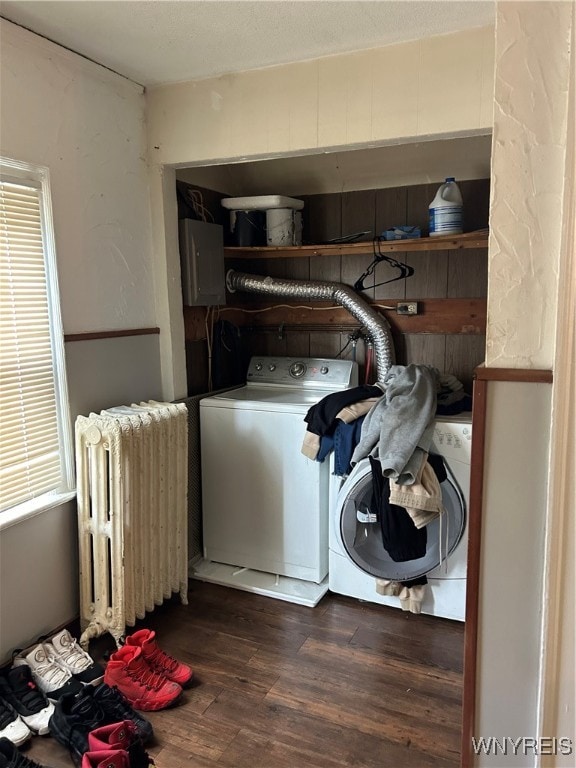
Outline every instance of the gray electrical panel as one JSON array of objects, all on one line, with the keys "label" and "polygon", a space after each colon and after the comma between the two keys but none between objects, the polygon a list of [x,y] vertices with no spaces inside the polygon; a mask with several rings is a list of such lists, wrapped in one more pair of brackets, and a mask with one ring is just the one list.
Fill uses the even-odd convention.
[{"label": "gray electrical panel", "polygon": [[183,297],[184,306],[206,306],[226,303],[223,239],[223,226],[192,219],[180,219],[179,224],[179,241]]}]

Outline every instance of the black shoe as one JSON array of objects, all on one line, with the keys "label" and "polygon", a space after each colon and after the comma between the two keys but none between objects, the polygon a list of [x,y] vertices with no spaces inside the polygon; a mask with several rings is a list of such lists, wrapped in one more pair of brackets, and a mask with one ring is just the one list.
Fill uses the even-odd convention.
[{"label": "black shoe", "polygon": [[93,690],[89,685],[78,694],[66,694],[56,703],[54,712],[49,723],[50,732],[61,745],[68,749],[75,763],[79,766],[83,754],[88,750],[88,735],[90,731],[101,726],[106,723],[106,716],[104,711],[92,695]]},{"label": "black shoe", "polygon": [[4,738],[0,738],[0,768],[49,768],[48,766],[44,766],[26,757],[20,753],[15,745],[8,739]]},{"label": "black shoe", "polygon": [[4,697],[0,696],[0,737],[10,740],[14,745],[19,746],[25,742],[32,735],[30,730],[20,717],[12,705]]},{"label": "black shoe", "polygon": [[143,743],[147,743],[153,736],[153,728],[150,722],[132,708],[128,701],[120,691],[115,687],[111,687],[105,683],[103,683],[94,688],[93,695],[95,699],[103,709],[107,717],[106,724],[119,722],[125,720],[131,720],[136,726],[140,737]]},{"label": "black shoe", "polygon": [[33,679],[31,669],[26,665],[20,665],[9,670],[4,676],[0,676],[0,697],[8,701],[31,731],[40,735],[45,735],[49,733],[48,723],[55,705],[48,701]]},{"label": "black shoe", "polygon": [[153,760],[145,750],[141,742],[134,742],[126,751],[128,755],[130,768],[148,768],[155,765]]}]

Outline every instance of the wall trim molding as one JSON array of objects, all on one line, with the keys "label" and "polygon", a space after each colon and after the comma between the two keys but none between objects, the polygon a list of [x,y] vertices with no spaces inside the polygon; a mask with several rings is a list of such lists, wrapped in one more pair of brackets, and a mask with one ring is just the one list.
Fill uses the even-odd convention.
[{"label": "wall trim molding", "polygon": [[552,370],[546,369],[503,368],[490,368],[482,365],[477,367],[474,372],[474,378],[478,381],[524,382],[529,383],[553,383],[553,374]]},{"label": "wall trim molding", "polygon": [[150,328],[144,328],[130,329],[107,331],[91,332],[72,334],[64,334],[64,340],[66,343],[79,341],[94,340],[143,335],[149,335],[160,334],[160,330],[157,326]]},{"label": "wall trim molding", "polygon": [[471,458],[470,497],[469,501],[466,600],[464,647],[463,701],[462,718],[461,768],[469,768],[472,764],[471,746],[474,733],[476,714],[476,693],[480,567],[480,552],[483,494],[483,489],[487,385],[487,380],[475,378],[473,385],[472,435]]}]

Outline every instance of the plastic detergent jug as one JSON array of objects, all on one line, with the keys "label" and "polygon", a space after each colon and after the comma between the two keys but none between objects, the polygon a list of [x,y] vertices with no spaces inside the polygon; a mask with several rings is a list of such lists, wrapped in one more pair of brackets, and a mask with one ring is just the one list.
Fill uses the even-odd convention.
[{"label": "plastic detergent jug", "polygon": [[433,200],[429,206],[429,235],[434,236],[462,234],[463,230],[463,200],[459,189],[453,177],[448,177],[438,190]]}]

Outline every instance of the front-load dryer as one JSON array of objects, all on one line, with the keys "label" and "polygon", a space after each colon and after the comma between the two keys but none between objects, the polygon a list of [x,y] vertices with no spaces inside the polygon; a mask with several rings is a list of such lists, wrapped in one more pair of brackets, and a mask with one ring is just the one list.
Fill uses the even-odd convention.
[{"label": "front-load dryer", "polygon": [[470,414],[437,418],[430,452],[443,456],[448,478],[441,484],[443,503],[446,513],[427,526],[427,549],[425,557],[405,562],[394,562],[383,547],[379,524],[367,522],[363,512],[369,505],[372,492],[372,479],[370,463],[367,458],[359,462],[341,485],[337,493],[333,491],[331,501],[329,545],[329,589],[333,592],[384,605],[400,607],[399,598],[381,595],[376,590],[376,579],[407,581],[426,575],[428,583],[421,609],[423,613],[463,621],[465,617],[467,549],[467,514],[469,495],[471,443],[472,431]]}]

